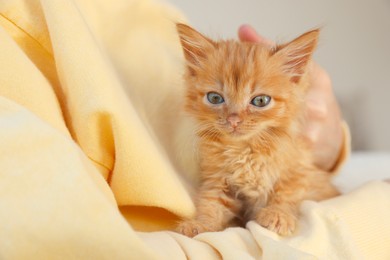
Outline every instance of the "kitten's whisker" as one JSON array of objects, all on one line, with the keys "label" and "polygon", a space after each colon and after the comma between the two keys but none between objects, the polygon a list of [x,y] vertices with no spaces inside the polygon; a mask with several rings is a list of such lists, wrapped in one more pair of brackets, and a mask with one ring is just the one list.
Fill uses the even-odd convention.
[{"label": "kitten's whisker", "polygon": [[197,135],[201,138],[203,138],[207,137],[213,140],[216,140],[220,133],[220,132],[216,130],[213,126],[213,124],[203,124],[203,125],[199,127],[196,131]]}]

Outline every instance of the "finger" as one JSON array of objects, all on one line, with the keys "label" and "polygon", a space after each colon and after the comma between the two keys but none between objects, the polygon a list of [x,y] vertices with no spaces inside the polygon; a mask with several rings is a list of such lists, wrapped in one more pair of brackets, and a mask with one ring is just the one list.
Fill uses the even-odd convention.
[{"label": "finger", "polygon": [[318,142],[320,133],[320,129],[321,130],[319,125],[314,123],[310,123],[312,124],[308,124],[305,126],[304,137],[309,142],[310,146],[314,147]]},{"label": "finger", "polygon": [[238,31],[238,35],[241,41],[258,42],[264,41],[263,40],[263,39],[255,30],[252,26],[248,25],[244,25],[240,26]]},{"label": "finger", "polygon": [[267,39],[258,34],[252,26],[248,25],[243,25],[239,27],[238,34],[239,38],[241,41],[254,42],[263,43],[270,46],[274,44],[272,41],[270,41]]},{"label": "finger", "polygon": [[309,94],[306,100],[306,112],[308,117],[312,120],[316,119],[317,120],[325,120],[328,116],[329,113],[328,108],[326,103],[323,99],[316,97],[311,97],[309,92]]}]

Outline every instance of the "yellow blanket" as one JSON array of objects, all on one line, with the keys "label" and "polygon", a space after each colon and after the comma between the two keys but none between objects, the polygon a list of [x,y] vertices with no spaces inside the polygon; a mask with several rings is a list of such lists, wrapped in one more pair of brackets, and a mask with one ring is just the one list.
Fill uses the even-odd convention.
[{"label": "yellow blanket", "polygon": [[170,231],[179,218],[191,216],[195,210],[189,192],[195,181],[194,167],[190,162],[192,147],[180,115],[181,78],[183,58],[173,22],[184,20],[181,14],[165,4],[149,0],[0,0],[0,259],[186,259],[212,259],[216,258],[235,259],[390,259],[390,185],[384,182],[372,182],[349,194],[322,203],[304,202],[301,208],[300,230],[293,238],[281,238],[252,222],[245,228],[233,228],[217,233],[206,233],[190,239]]}]

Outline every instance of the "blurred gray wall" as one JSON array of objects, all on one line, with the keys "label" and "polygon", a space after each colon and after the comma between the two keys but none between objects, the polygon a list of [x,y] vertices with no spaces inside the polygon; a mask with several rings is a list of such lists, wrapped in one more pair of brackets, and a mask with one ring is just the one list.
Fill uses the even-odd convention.
[{"label": "blurred gray wall", "polygon": [[237,0],[233,1],[215,0],[166,0],[182,11],[193,26],[202,32],[212,37],[220,37],[227,38],[236,37],[237,28],[244,23],[251,24],[263,35],[273,40],[280,41],[290,40],[304,32],[315,27],[322,27],[322,33],[319,47],[315,56],[316,60],[328,71],[332,78],[335,92],[342,108],[343,114],[351,128],[354,150],[390,150],[390,0],[294,0]]}]

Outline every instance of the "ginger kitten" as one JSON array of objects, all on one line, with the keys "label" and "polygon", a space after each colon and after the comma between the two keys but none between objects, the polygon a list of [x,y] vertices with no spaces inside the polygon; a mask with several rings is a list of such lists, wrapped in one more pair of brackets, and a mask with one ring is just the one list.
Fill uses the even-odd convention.
[{"label": "ginger kitten", "polygon": [[233,221],[240,220],[243,224],[252,219],[261,225],[281,235],[289,235],[294,232],[297,222],[299,205],[304,200],[323,200],[337,195],[339,191],[330,183],[331,175],[314,166],[311,156],[300,133],[300,122],[303,116],[304,99],[308,85],[307,72],[311,57],[318,40],[319,30],[310,31],[288,43],[271,47],[262,44],[240,42],[232,40],[222,41],[213,41],[186,25],[177,23],[177,28],[187,64],[185,77],[186,89],[185,107],[187,112],[197,120],[198,128],[201,183],[196,200],[197,212],[193,219],[185,220],[178,225],[178,232],[191,237],[199,233],[210,231],[220,231],[231,225]]}]

